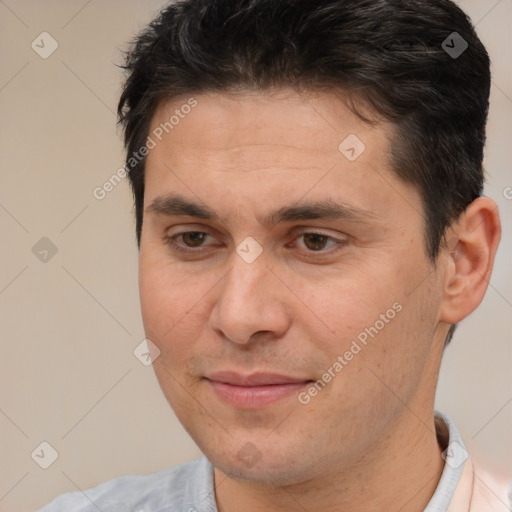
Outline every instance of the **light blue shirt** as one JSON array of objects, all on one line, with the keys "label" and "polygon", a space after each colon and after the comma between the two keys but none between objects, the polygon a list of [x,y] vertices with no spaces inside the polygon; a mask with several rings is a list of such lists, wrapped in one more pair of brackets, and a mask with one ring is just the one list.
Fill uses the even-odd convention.
[{"label": "light blue shirt", "polygon": [[[213,466],[204,456],[199,459],[170,469],[147,475],[133,475],[117,477],[88,490],[63,494],[38,511],[41,512],[218,512],[215,500]],[[424,512],[442,512],[446,511],[459,481],[467,455],[464,445],[455,424],[446,416],[436,412],[436,415],[446,427],[448,446],[453,447],[446,452],[446,462],[438,486]]]}]

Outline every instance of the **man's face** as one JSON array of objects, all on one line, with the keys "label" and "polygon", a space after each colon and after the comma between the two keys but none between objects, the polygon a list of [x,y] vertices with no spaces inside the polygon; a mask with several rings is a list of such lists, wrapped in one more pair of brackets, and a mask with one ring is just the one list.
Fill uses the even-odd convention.
[{"label": "man's face", "polygon": [[[439,323],[442,260],[435,271],[425,252],[423,209],[417,189],[400,181],[390,169],[391,127],[383,122],[373,127],[356,118],[339,98],[329,93],[301,96],[287,89],[270,94],[260,93],[196,95],[194,108],[182,108],[189,98],[161,104],[149,128],[156,145],[147,157],[144,217],[140,253],[140,290],[145,334],[162,351],[153,364],[163,392],[185,428],[217,468],[243,478],[280,483],[298,482],[361,461],[379,451],[403,421],[430,417],[444,330]],[[179,116],[163,132],[157,129],[179,110]],[[215,215],[209,218],[185,204],[193,203]],[[323,216],[332,210],[321,206],[340,206],[336,214]]]}]

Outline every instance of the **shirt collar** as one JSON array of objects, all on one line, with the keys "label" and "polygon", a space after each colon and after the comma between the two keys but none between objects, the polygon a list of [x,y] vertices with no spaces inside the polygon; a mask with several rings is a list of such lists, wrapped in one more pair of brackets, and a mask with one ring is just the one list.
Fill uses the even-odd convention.
[{"label": "shirt collar", "polygon": [[455,423],[447,416],[437,411],[435,413],[435,424],[438,441],[440,446],[443,451],[442,456],[445,461],[444,469],[436,489],[424,512],[443,512],[447,510],[459,483],[468,458],[468,453]]}]

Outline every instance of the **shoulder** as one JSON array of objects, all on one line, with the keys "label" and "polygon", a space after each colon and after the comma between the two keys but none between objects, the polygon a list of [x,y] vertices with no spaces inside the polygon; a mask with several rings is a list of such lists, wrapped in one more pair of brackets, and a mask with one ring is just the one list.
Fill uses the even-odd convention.
[{"label": "shoulder", "polygon": [[179,466],[148,475],[127,475],[118,477],[100,484],[90,489],[62,494],[38,512],[95,512],[99,509],[103,512],[150,512],[158,510],[160,512],[172,512],[177,511],[186,512],[200,505],[197,500],[214,499],[213,490],[213,479],[211,465],[204,456],[199,459],[183,464]]}]

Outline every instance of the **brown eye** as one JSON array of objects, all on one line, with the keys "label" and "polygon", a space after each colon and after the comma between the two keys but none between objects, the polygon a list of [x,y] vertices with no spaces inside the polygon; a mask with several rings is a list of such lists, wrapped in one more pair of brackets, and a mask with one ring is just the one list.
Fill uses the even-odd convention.
[{"label": "brown eye", "polygon": [[304,240],[305,246],[310,250],[314,251],[318,251],[324,249],[327,243],[330,239],[332,238],[328,236],[315,233],[310,233],[302,235]]},{"label": "brown eye", "polygon": [[181,237],[184,244],[190,247],[200,247],[205,238],[209,234],[202,232],[195,232],[191,232],[181,233]]}]

